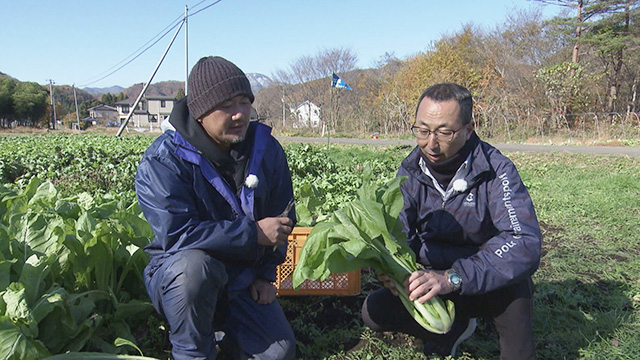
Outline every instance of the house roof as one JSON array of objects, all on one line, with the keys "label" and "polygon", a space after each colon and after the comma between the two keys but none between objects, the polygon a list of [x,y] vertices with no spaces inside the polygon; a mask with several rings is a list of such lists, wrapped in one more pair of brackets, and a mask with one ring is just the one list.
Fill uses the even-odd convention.
[{"label": "house roof", "polygon": [[[175,97],[167,96],[145,96],[141,99],[146,101],[153,100],[161,100],[172,101],[176,101]],[[127,98],[129,99],[122,100],[115,103],[117,105],[133,105],[134,103],[137,98]]]},{"label": "house roof", "polygon": [[145,96],[144,99],[151,100],[165,100],[176,101],[175,97],[167,96]]},{"label": "house roof", "polygon": [[100,104],[100,105],[95,106],[88,109],[88,110],[105,111],[105,110],[112,111],[116,111],[118,110],[114,107],[109,106],[104,104]]},{"label": "house roof", "polygon": [[305,101],[297,105],[295,109],[297,109],[304,106],[308,106],[307,105],[311,107],[320,108],[319,106],[312,102],[308,100],[305,100]]}]

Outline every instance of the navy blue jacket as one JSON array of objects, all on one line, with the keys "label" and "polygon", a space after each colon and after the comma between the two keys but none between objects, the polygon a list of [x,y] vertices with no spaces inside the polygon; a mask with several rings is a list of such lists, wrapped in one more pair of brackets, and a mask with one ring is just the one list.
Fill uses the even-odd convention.
[{"label": "navy blue jacket", "polygon": [[[135,184],[138,200],[144,214],[154,233],[155,237],[145,249],[153,262],[185,249],[201,249],[224,263],[228,274],[230,291],[244,289],[258,277],[271,281],[276,281],[275,267],[284,261],[287,246],[279,246],[276,251],[257,244],[256,221],[268,217],[280,216],[293,194],[290,172],[283,149],[272,135],[268,126],[254,122],[250,124],[251,129],[247,133],[255,133],[254,139],[245,139],[254,142],[246,173],[258,176],[258,186],[252,190],[245,185],[235,194],[216,171],[215,167],[177,132],[167,131],[152,143],[143,156],[136,175]],[[292,218],[295,222],[295,214],[292,210]]]},{"label": "navy blue jacket", "polygon": [[[480,140],[467,160],[458,171],[447,189],[439,189],[422,160],[418,146],[403,161],[397,175],[409,177],[401,187],[405,204],[400,216],[411,247],[417,255],[419,262],[429,269],[444,270],[452,268],[462,277],[461,295],[479,295],[521,281],[534,273],[539,265],[541,250],[541,233],[531,198],[513,163],[492,146]],[[455,191],[453,184],[459,179],[465,179],[458,182]]]}]

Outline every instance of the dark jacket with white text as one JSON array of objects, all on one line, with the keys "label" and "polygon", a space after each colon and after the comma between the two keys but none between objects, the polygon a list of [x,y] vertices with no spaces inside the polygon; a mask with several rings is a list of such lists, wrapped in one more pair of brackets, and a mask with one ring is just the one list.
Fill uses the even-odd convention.
[{"label": "dark jacket with white text", "polygon": [[444,195],[435,187],[432,178],[424,171],[419,147],[415,148],[403,161],[397,175],[409,177],[401,187],[405,204],[400,216],[411,248],[416,252],[419,262],[429,269],[444,270],[452,268],[462,277],[461,295],[478,295],[522,281],[533,274],[539,266],[541,250],[541,233],[531,198],[513,163],[492,146],[479,140],[463,170],[459,171],[450,184],[457,179],[465,179],[458,184],[456,192],[451,184]]}]

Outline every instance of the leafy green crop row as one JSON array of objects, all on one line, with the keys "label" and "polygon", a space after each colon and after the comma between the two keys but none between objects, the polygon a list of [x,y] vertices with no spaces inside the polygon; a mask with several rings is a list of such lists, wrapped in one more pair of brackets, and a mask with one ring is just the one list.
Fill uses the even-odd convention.
[{"label": "leafy green crop row", "polygon": [[97,198],[85,193],[69,197],[62,196],[51,183],[33,177],[24,189],[11,186],[0,186],[0,271],[0,353],[0,359],[42,359],[53,354],[91,350],[109,353],[124,353],[136,347],[130,326],[138,322],[144,322],[153,310],[146,297],[142,283],[142,271],[148,260],[142,249],[153,235],[134,199],[108,196]]},{"label": "leafy green crop row", "polygon": [[147,137],[126,137],[120,138],[96,135],[78,136],[53,135],[51,136],[0,136],[0,183],[23,183],[33,176],[49,180],[67,194],[72,194],[84,191],[91,192],[111,192],[116,193],[133,190],[133,178],[142,154],[154,138]]},{"label": "leafy green crop row", "polygon": [[366,168],[370,168],[374,175],[373,181],[379,186],[396,176],[398,162],[406,155],[407,149],[401,148],[382,149],[377,151],[368,150],[367,153],[374,155],[370,158],[363,158],[347,151],[335,149],[328,150],[321,146],[305,144],[286,144],[285,150],[291,171],[296,201],[296,208],[299,220],[298,224],[302,226],[311,226],[342,206],[346,201],[354,199],[357,191],[362,185],[363,174]]},{"label": "leafy green crop row", "polygon": [[[95,194],[133,192],[134,177],[140,158],[154,138],[146,136],[119,137],[95,135],[80,136],[64,135],[42,136],[0,136],[0,183],[14,183],[24,186],[32,176],[51,181],[65,195],[87,192]],[[406,149],[385,149],[364,160],[352,153],[308,144],[285,144],[285,150],[291,171],[301,225],[313,225],[318,219],[338,209],[346,200],[354,197],[356,191],[361,185],[361,175],[367,165],[374,170],[377,182],[381,184],[395,175],[398,163]]]},{"label": "leafy green crop row", "polygon": [[[134,335],[136,326],[149,323],[153,310],[144,291],[142,272],[148,260],[143,249],[153,235],[137,204],[133,190],[133,182],[139,159],[153,139],[148,137],[66,136],[53,135],[49,136],[0,136],[3,145],[0,149],[0,194],[0,315],[0,358],[40,359],[57,354],[79,352],[85,355],[92,351],[109,354],[141,353]],[[387,154],[362,162],[355,157],[333,157],[321,146],[290,144],[284,147],[289,161],[302,224],[311,224],[352,198],[361,184],[361,175],[366,165],[375,170],[377,182],[381,183],[395,176],[395,167]]]}]

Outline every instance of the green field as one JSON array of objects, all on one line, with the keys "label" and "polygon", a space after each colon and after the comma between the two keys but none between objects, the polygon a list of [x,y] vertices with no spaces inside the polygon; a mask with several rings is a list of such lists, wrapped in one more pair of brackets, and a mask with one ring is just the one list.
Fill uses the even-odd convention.
[{"label": "green field", "polygon": [[[140,249],[151,236],[135,202],[132,184],[137,162],[152,137],[67,136],[0,136],[0,175],[4,184],[0,188],[0,358],[35,359],[70,351],[113,353],[169,359],[166,325],[149,308],[139,273],[146,260]],[[534,329],[539,359],[640,359],[640,342],[640,159],[617,156],[572,155],[561,153],[508,153],[519,169],[533,199],[543,231],[543,258],[534,278],[536,287]],[[298,339],[299,359],[426,359],[419,351],[420,341],[400,334],[376,334],[363,327],[358,313],[365,294],[379,286],[364,269],[361,295],[348,297],[289,297],[280,299]],[[400,160],[410,151],[409,147],[381,147],[306,145],[285,143],[298,202],[315,213],[307,222],[317,221],[353,197],[366,167],[373,168],[380,183],[394,176]],[[496,333],[482,318],[473,337],[461,345],[462,359],[499,359]],[[52,182],[40,185],[32,176]],[[101,266],[105,256],[110,256],[109,266]],[[76,358],[88,358],[86,352]]]}]

